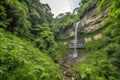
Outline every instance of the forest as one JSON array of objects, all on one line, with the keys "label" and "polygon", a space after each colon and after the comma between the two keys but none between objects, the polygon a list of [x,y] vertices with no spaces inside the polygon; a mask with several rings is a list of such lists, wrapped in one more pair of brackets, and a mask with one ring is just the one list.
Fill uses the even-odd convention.
[{"label": "forest", "polygon": [[[0,0],[0,80],[120,80],[120,0],[80,0],[79,7],[74,9],[73,13],[69,12],[59,14],[56,18],[51,11],[50,5],[41,3],[40,0]],[[80,22],[78,21],[83,21],[84,25],[82,29],[78,29],[78,39],[87,39],[84,44],[85,48],[85,59],[81,61],[76,62],[68,68],[63,69],[60,64],[64,57],[69,54],[69,42],[74,39],[74,35],[75,27],[76,22]],[[95,36],[99,34],[101,36],[96,38]]]}]

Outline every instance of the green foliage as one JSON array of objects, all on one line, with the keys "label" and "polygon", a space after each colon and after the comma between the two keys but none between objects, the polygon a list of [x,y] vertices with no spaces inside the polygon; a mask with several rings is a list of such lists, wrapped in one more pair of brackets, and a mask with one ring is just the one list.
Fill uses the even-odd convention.
[{"label": "green foliage", "polygon": [[[87,12],[91,10],[96,7],[96,3],[99,10],[99,11],[103,11],[108,7],[110,12],[107,19],[105,21],[104,30],[103,32],[104,38],[98,40],[94,40],[86,44],[86,48],[89,52],[90,53],[84,62],[79,63],[74,66],[74,68],[80,70],[81,75],[83,79],[90,80],[119,80],[120,78],[120,64],[120,36],[119,38],[120,32],[120,1],[118,0],[112,0],[114,1],[108,0],[81,0],[80,7],[79,9],[78,7],[78,14],[76,15],[72,15],[74,14],[68,12],[64,14],[60,14],[58,17],[53,20],[53,14],[47,8],[46,10],[46,5],[43,4],[38,1],[40,0],[2,0],[4,1],[0,1],[0,27],[3,29],[0,29],[0,80],[54,80],[62,80],[61,71],[60,73],[59,68],[55,63],[54,65],[53,61],[57,63],[67,52],[68,48],[66,44],[63,43],[67,41],[61,41],[56,44],[54,38],[56,39],[68,29],[74,27],[74,23],[80,18],[81,18],[88,13]],[[15,36],[16,35],[26,40],[22,40]],[[89,36],[93,36],[93,34],[89,34]],[[34,48],[33,45],[38,48],[38,49]],[[12,32],[8,34],[7,30],[8,31]],[[109,5],[113,5],[110,8]],[[32,44],[28,42],[26,41],[30,41]],[[41,53],[44,52],[44,54]]]},{"label": "green foliage", "polygon": [[99,11],[100,13],[100,11],[104,11],[108,6],[109,8],[109,6],[112,2],[112,0],[100,0],[97,4]]},{"label": "green foliage", "polygon": [[64,35],[63,34],[66,30],[70,28],[74,28],[74,23],[78,20],[76,15],[73,14],[69,12],[64,13],[66,14],[59,14],[53,21],[50,26],[51,26],[51,28],[54,33],[55,39],[58,39],[60,35]]},{"label": "green foliage", "polygon": [[[103,34],[103,38],[98,40],[94,40],[90,42],[86,43],[86,48],[89,52],[88,56],[87,57],[83,62],[77,64],[72,68],[79,70],[81,75],[83,79],[90,80],[120,80],[120,62],[120,37],[119,39],[120,31],[120,9],[120,1],[116,0],[110,1],[112,0],[102,0],[98,3],[98,7],[100,11],[106,10],[106,8],[110,10],[109,11],[108,18],[103,22],[105,22],[104,25],[105,29],[100,32]],[[109,5],[111,4],[112,6]],[[91,36],[93,36],[92,34]],[[94,32],[93,33],[94,35]]]},{"label": "green foliage", "polygon": [[[119,28],[120,24],[120,18],[119,20],[120,15],[119,10],[120,6],[117,4],[120,4],[120,1],[115,0],[112,5],[110,9],[110,13],[108,19],[106,21],[105,25],[109,27],[107,28],[106,32],[110,34],[108,35],[107,35],[110,39],[111,37],[111,40],[113,44],[110,44],[107,48],[107,52],[109,57],[110,55],[112,63],[116,66],[119,67],[120,59],[119,58],[120,54],[119,56],[120,50],[119,52],[120,48],[120,44],[119,46],[120,42],[120,37],[119,39],[120,30],[120,26]],[[112,24],[107,24],[110,23]]]},{"label": "green foliage", "polygon": [[119,58],[120,60],[120,53],[119,55],[120,51],[120,45],[115,43],[111,44],[106,47],[107,54],[110,58],[111,61],[113,65],[117,66],[119,69],[120,65],[119,66],[120,63]]},{"label": "green foliage", "polygon": [[89,0],[81,0],[82,5],[83,4],[87,2]]},{"label": "green foliage", "polygon": [[57,47],[55,45],[54,37],[53,33],[52,33],[50,28],[49,28],[47,24],[43,24],[42,26],[37,24],[37,25],[34,26],[36,27],[31,30],[33,31],[32,34],[33,32],[35,37],[34,41],[35,47],[39,48],[40,50],[47,54],[56,62],[56,58],[58,57],[55,57],[56,55],[54,50],[53,52],[49,50],[53,49],[52,50]]},{"label": "green foliage", "polygon": [[[99,50],[104,47],[107,43],[106,44],[104,39],[100,39],[98,40],[94,40],[90,42],[86,43],[86,45],[85,46],[88,51],[94,51]],[[102,44],[101,45],[101,43],[102,43]]]},{"label": "green foliage", "polygon": [[53,20],[53,16],[51,12],[46,9],[45,5],[42,4],[38,1],[40,0],[28,0],[30,1],[26,0],[3,0],[5,1],[0,1],[0,26],[3,26],[1,27],[5,29],[3,30],[9,31],[14,34],[20,37],[28,40],[32,42],[33,45],[38,48],[42,51],[47,53],[47,50],[49,54],[49,48],[54,48],[55,40],[54,42],[54,37],[53,33],[50,28],[49,25],[52,21]]},{"label": "green foliage", "polygon": [[84,17],[82,16],[85,16],[88,12],[96,7],[96,2],[97,4],[98,0],[81,0],[80,4],[79,2],[80,7],[78,9],[78,16],[80,19]]},{"label": "green foliage", "polygon": [[58,57],[58,61],[59,61],[67,54],[69,49],[68,48],[68,42],[67,44],[68,40],[60,41],[62,40],[58,41],[57,42],[57,46],[56,50]]},{"label": "green foliage", "polygon": [[119,76],[120,76],[119,71],[116,67],[111,64],[111,62],[110,58],[107,57],[106,50],[104,49],[102,50],[100,50],[88,55],[86,59],[86,60],[81,63],[75,65],[74,68],[75,69],[79,70],[81,74],[82,78],[86,79],[87,80],[108,80],[106,79],[111,80],[115,80],[119,79],[118,80],[120,79]]},{"label": "green foliage", "polygon": [[24,40],[24,41],[21,40],[17,37],[13,35],[7,33],[6,35],[3,31],[3,30],[0,29],[0,80],[18,80],[16,79],[21,80],[62,80],[61,72],[59,71],[59,67],[55,64],[53,62],[50,57],[49,57],[46,55],[42,53],[37,49],[36,49],[28,42]]},{"label": "green foliage", "polygon": [[1,4],[0,7],[0,17],[1,19],[5,19],[7,15],[5,9]]},{"label": "green foliage", "polygon": [[26,6],[24,5],[26,4],[21,3],[17,0],[12,1],[14,0],[7,0],[3,1],[5,9],[5,11],[7,15],[6,20],[7,18],[11,20],[10,24],[6,25],[7,27],[5,28],[9,31],[13,32],[19,36],[23,37],[27,37],[27,35],[30,35],[29,29],[31,26],[31,24],[28,20],[28,15],[27,17],[28,13],[28,10]]},{"label": "green foliage", "polygon": [[41,38],[37,38],[37,40],[36,38],[34,42],[36,47],[40,49],[40,50],[45,49],[45,44],[43,43],[45,43],[43,39]]},{"label": "green foliage", "polygon": [[11,20],[9,19],[7,19],[7,15],[5,7],[4,7],[2,2],[0,0],[0,26],[3,28],[7,28],[7,24],[8,26]]}]

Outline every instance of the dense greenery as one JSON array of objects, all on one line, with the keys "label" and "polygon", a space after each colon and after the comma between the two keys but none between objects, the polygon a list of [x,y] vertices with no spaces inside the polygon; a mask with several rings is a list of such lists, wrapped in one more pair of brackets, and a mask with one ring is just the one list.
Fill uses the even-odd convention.
[{"label": "dense greenery", "polygon": [[50,24],[53,20],[53,15],[50,11],[50,7],[46,4],[42,4],[37,0],[0,0],[0,80],[46,80],[62,80],[61,71],[60,73],[58,65],[53,62],[58,62],[57,55],[56,50],[55,52],[56,46],[54,38],[54,34],[51,29],[50,26]]},{"label": "dense greenery", "polygon": [[59,69],[58,65],[54,64],[51,58],[41,52],[37,49],[33,47],[30,43],[24,40],[24,41],[14,35],[12,35],[9,33],[4,34],[6,33],[4,31],[0,29],[0,80],[52,80],[63,80],[61,76],[61,73]]},{"label": "dense greenery", "polygon": [[81,0],[80,4],[79,2],[80,7],[78,9],[78,16],[80,19],[83,18],[87,13],[88,15],[88,11],[89,12],[95,8],[96,7],[96,3],[100,0]]},{"label": "dense greenery", "polygon": [[67,12],[63,14],[62,13],[60,14],[55,18],[54,19],[52,25],[51,23],[51,28],[54,33],[55,37],[55,39],[61,39],[61,37],[60,36],[65,34],[62,33],[67,32],[65,31],[71,28],[74,28],[74,23],[80,18],[76,17],[78,16],[74,14],[69,12]]},{"label": "dense greenery", "polygon": [[[3,0],[5,1],[0,1],[0,25],[4,30],[9,31],[14,34],[20,37],[28,40],[32,42],[34,46],[38,48],[45,53],[51,54],[50,53],[51,48],[55,48],[56,46],[55,47],[54,35],[49,26],[49,23],[51,23],[53,19],[53,15],[50,11],[50,9],[48,5],[46,4],[42,4],[38,1],[40,0],[28,0]],[[56,55],[52,54],[51,57]]]},{"label": "dense greenery", "polygon": [[[74,9],[73,13],[68,12],[59,14],[56,18],[53,18],[53,14],[51,13],[51,9],[48,4],[43,4],[38,0],[0,0],[0,80],[55,80],[63,80],[59,66],[59,65],[55,63],[58,63],[68,51],[68,45],[69,39],[66,39],[62,40],[63,38],[61,37],[68,29],[76,27],[73,25],[79,20],[86,16],[90,11],[97,7],[98,9],[98,14],[103,11],[108,10],[109,12],[108,17],[104,22],[103,28],[99,30],[99,31],[103,36],[101,39],[97,40],[93,40],[90,42],[86,43],[86,50],[87,50],[89,54],[87,56],[86,60],[80,63],[77,64],[72,68],[76,70],[76,69],[80,71],[81,78],[87,80],[120,80],[120,36],[119,38],[120,32],[120,1],[118,0],[81,0],[79,8]],[[98,31],[97,31],[92,32],[87,34],[84,34],[79,37],[87,37],[85,36],[93,37]]]},{"label": "dense greenery", "polygon": [[[99,12],[103,11],[107,9],[109,9],[109,12],[108,17],[104,22],[104,26],[105,28],[101,30],[101,34],[103,35],[103,38],[98,40],[94,40],[90,42],[86,43],[86,48],[89,53],[86,60],[81,63],[76,64],[74,67],[74,69],[76,69],[80,71],[81,75],[81,77],[87,80],[120,80],[120,62],[120,36],[119,38],[120,32],[120,1],[116,0],[110,1],[112,0],[101,0],[97,5],[99,9]],[[112,5],[113,6],[108,6],[108,5]],[[88,34],[89,36],[91,35],[89,34]],[[93,36],[92,34],[91,37]]]}]

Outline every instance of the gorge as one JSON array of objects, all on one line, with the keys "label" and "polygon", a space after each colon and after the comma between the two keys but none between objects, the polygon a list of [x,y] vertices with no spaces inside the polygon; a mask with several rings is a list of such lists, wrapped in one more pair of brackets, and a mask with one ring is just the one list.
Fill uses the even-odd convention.
[{"label": "gorge", "polygon": [[81,0],[78,8],[74,9],[73,13],[71,12],[61,13],[56,18],[52,12],[51,14],[51,9],[49,5],[41,3],[39,0],[0,0],[0,80],[120,80],[120,22],[120,0]]}]

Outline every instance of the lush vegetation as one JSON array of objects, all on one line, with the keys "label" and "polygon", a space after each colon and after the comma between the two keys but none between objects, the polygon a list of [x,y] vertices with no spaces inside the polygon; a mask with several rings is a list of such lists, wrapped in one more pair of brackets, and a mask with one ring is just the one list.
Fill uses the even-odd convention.
[{"label": "lush vegetation", "polygon": [[78,9],[78,16],[80,19],[83,18],[87,13],[88,15],[88,12],[92,10],[96,7],[96,2],[97,4],[98,0],[81,0],[80,4],[79,2],[80,7]]},{"label": "lush vegetation", "polygon": [[9,34],[11,33],[5,33],[1,28],[0,31],[0,80],[52,80],[63,80],[61,75],[61,71],[59,70],[59,66],[53,62],[51,58],[39,51],[38,49],[34,48],[32,44],[24,40],[24,41],[14,35]]},{"label": "lush vegetation", "polygon": [[61,38],[63,37],[60,37],[64,35],[64,31],[65,33],[68,29],[73,28],[74,28],[74,23],[80,18],[76,17],[78,16],[74,14],[69,12],[67,12],[63,14],[62,13],[60,14],[55,18],[54,19],[52,25],[51,23],[52,28],[51,26],[53,32],[54,32],[55,37],[56,41],[57,39],[61,39],[62,38],[63,40],[64,38],[65,37]]},{"label": "lush vegetation", "polygon": [[58,62],[57,55],[56,50],[55,52],[56,46],[54,38],[54,34],[51,29],[50,26],[50,24],[53,20],[53,14],[49,11],[51,10],[49,6],[46,4],[42,4],[38,1],[40,0],[2,0],[4,1],[0,1],[0,80],[46,80],[63,80],[61,73],[59,69],[59,66],[53,62]]},{"label": "lush vegetation", "polygon": [[82,79],[89,80],[120,80],[120,36],[119,38],[120,32],[120,1],[118,0],[81,0],[79,8],[74,9],[73,13],[68,12],[64,13],[62,13],[55,18],[53,18],[53,14],[51,13],[51,9],[48,4],[43,4],[38,0],[1,0],[0,3],[0,80],[55,80],[63,80],[60,69],[59,65],[57,64],[63,57],[67,53],[68,49],[68,45],[69,41],[73,38],[65,39],[62,37],[67,30],[71,28],[75,29],[74,28],[74,23],[86,16],[90,11],[97,7],[98,9],[98,14],[103,11],[108,10],[109,10],[108,18],[105,21],[104,19],[104,23],[103,27],[99,30],[86,34],[81,34],[83,35],[78,38],[88,37],[86,36],[92,37],[98,32],[102,34],[103,36],[101,39],[97,40],[93,40],[90,42],[86,43],[86,49],[88,53],[86,60],[80,63],[77,63],[71,70],[77,69],[80,73]]},{"label": "lush vegetation", "polygon": [[52,34],[51,30],[49,26],[49,23],[52,21],[53,17],[52,13],[49,11],[50,10],[44,7],[47,6],[42,4],[38,1],[40,0],[29,0],[31,1],[25,0],[3,0],[5,1],[0,1],[0,12],[1,10],[0,15],[1,15],[0,18],[0,26],[5,29],[3,30],[9,31],[14,34],[22,38],[24,38],[32,42],[34,45],[35,46],[41,50],[45,52],[47,49],[47,51],[51,48],[56,46],[51,46],[55,44],[53,32]]},{"label": "lush vegetation", "polygon": [[[86,59],[86,60],[81,63],[76,64],[74,67],[74,69],[76,69],[80,71],[81,75],[81,77],[87,80],[120,80],[120,62],[120,39],[119,35],[120,31],[120,18],[119,20],[120,14],[120,1],[114,0],[115,1],[107,0],[101,0],[97,5],[99,9],[100,12],[105,10],[108,9],[109,9],[109,12],[108,17],[104,22],[104,26],[105,28],[101,30],[101,34],[103,34],[103,38],[98,40],[94,40],[90,42],[86,43],[86,48],[89,53]],[[94,35],[89,34],[88,35],[92,37]],[[108,5],[112,5],[113,6],[108,6]]]}]

